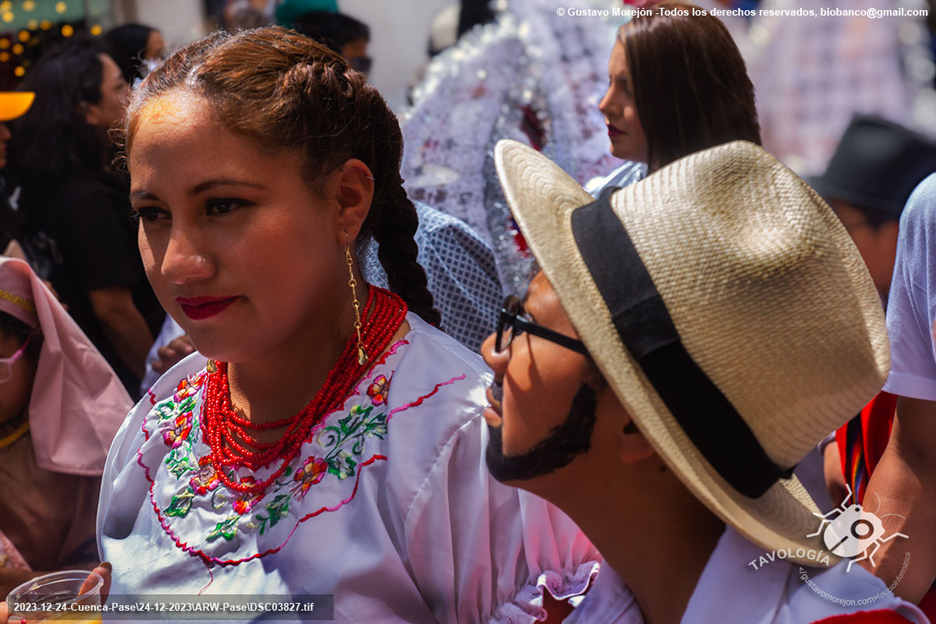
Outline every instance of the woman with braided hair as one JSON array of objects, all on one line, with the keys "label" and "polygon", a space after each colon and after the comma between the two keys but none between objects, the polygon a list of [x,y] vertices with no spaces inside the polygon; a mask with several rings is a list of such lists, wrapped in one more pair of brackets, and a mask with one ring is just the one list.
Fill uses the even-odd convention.
[{"label": "woman with braided hair", "polygon": [[[207,37],[177,52],[142,82],[128,111],[124,140],[141,251],[149,279],[161,302],[199,350],[166,373],[125,421],[108,457],[98,521],[100,554],[113,565],[113,594],[256,594],[267,598],[333,593],[336,622],[530,622],[543,615],[543,588],[562,598],[582,593],[597,569],[594,549],[567,518],[542,500],[492,481],[483,463],[488,436],[482,417],[490,375],[478,357],[431,326],[439,321],[412,241],[418,218],[400,183],[402,140],[397,120],[377,91],[338,55],[290,31],[275,27]],[[379,244],[379,259],[388,276],[389,291],[366,284],[361,277],[357,256],[371,239]]]}]

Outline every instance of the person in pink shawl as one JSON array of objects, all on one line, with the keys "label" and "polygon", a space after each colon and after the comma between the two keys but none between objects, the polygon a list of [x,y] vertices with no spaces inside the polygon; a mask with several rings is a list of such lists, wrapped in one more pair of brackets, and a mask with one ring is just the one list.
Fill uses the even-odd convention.
[{"label": "person in pink shawl", "polygon": [[98,562],[95,534],[96,513],[104,463],[112,440],[133,402],[105,360],[25,261],[0,256],[0,601],[10,589],[35,576],[65,568],[93,568]]}]

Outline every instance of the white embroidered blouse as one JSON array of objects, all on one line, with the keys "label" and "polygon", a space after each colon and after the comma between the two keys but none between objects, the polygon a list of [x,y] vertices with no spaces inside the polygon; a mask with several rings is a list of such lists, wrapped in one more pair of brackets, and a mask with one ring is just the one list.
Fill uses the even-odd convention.
[{"label": "white embroidered blouse", "polygon": [[[410,332],[371,368],[344,405],[315,426],[290,468],[258,498],[229,490],[217,479],[201,429],[206,360],[195,353],[168,372],[131,412],[113,442],[105,469],[98,521],[98,539],[102,559],[113,563],[113,594],[215,595],[228,593],[270,595],[333,594],[335,622],[477,622],[532,623],[542,612],[543,588],[560,598],[580,595],[599,569],[596,550],[565,514],[536,496],[501,485],[489,476],[484,461],[488,432],[482,417],[490,375],[479,357],[409,313]],[[275,464],[252,475],[260,479],[272,474]],[[249,474],[241,467],[235,480]]]}]

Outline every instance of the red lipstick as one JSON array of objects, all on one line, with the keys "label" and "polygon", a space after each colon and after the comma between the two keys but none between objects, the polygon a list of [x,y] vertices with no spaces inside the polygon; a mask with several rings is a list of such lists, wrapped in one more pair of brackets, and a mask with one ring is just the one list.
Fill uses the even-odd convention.
[{"label": "red lipstick", "polygon": [[194,320],[201,320],[209,318],[218,314],[224,310],[238,299],[238,297],[221,297],[202,296],[190,298],[178,297],[176,300],[187,317]]},{"label": "red lipstick", "polygon": [[609,137],[613,137],[622,135],[627,134],[610,124],[607,124],[608,132]]}]

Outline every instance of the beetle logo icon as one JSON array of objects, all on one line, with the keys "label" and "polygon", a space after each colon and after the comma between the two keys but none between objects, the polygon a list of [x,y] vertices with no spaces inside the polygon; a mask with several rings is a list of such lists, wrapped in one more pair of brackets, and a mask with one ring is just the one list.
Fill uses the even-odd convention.
[{"label": "beetle logo icon", "polygon": [[[909,537],[901,533],[895,533],[886,537],[881,518],[894,515],[903,518],[898,514],[889,514],[879,517],[874,513],[866,510],[856,502],[848,503],[852,498],[852,490],[846,485],[848,494],[841,506],[825,514],[813,513],[822,520],[818,530],[806,537],[814,537],[823,532],[823,541],[829,551],[841,557],[850,559],[846,571],[850,571],[852,564],[865,559],[869,560],[872,566],[876,566],[873,557],[882,544],[896,537]],[[878,511],[880,508],[880,499],[878,499]]]}]

